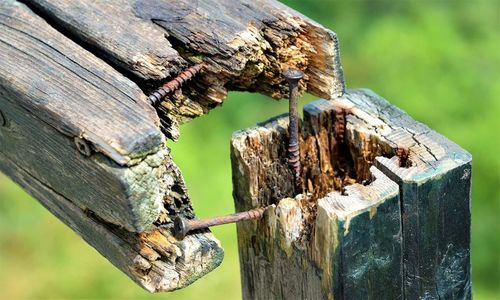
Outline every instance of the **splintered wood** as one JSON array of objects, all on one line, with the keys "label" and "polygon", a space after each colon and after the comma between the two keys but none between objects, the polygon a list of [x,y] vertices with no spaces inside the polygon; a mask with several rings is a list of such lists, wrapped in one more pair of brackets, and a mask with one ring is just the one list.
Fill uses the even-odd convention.
[{"label": "splintered wood", "polygon": [[178,125],[206,113],[223,102],[228,90],[242,90],[262,93],[278,99],[287,94],[286,84],[280,75],[282,70],[289,68],[299,68],[307,74],[301,89],[327,99],[341,96],[344,90],[343,75],[340,60],[338,40],[336,34],[275,0],[206,0],[202,1],[182,0],[172,1],[130,0],[82,2],[77,0],[30,0],[26,2],[53,23],[61,27],[97,53],[103,53],[102,58],[128,75],[149,93],[191,65],[204,62],[204,69],[198,79],[167,98],[158,108],[164,132],[169,138],[177,139],[179,135]]},{"label": "splintered wood", "polygon": [[[262,220],[237,225],[244,293],[246,299],[295,298],[465,298],[470,296],[470,193],[471,155],[367,90],[345,92],[336,34],[275,0],[214,0],[198,1],[128,0],[104,1],[52,0],[0,0],[0,170],[31,193],[36,199],[142,287],[153,292],[182,289],[220,264],[224,251],[209,230],[202,230],[179,241],[168,228],[176,215],[194,219],[195,215],[180,171],[172,159],[165,141],[179,138],[178,126],[220,105],[229,90],[246,90],[281,98],[287,93],[286,81],[280,75],[284,69],[296,68],[306,73],[299,89],[326,99],[305,107],[301,138],[302,193],[296,196],[292,174],[286,162],[287,120],[284,116],[235,134],[232,143],[234,194],[238,211],[271,205]],[[195,79],[175,90],[154,108],[145,96],[197,63],[203,65]]]},{"label": "splintered wood", "polygon": [[260,222],[238,223],[238,238],[244,299],[318,299],[331,298],[351,299],[364,298],[385,299],[429,297],[462,298],[470,296],[470,256],[469,252],[470,232],[470,155],[451,142],[411,118],[370,91],[354,90],[333,101],[320,100],[305,106],[301,138],[301,155],[303,183],[301,195],[294,195],[293,177],[286,161],[286,153],[288,120],[286,116],[277,117],[255,127],[237,132],[233,136],[231,146],[235,203],[237,210],[246,210],[261,206],[274,205]]},{"label": "splintered wood", "polygon": [[[219,265],[224,251],[209,230],[201,230],[181,241],[174,238],[168,227],[176,216],[195,217],[181,173],[170,155],[166,142],[179,137],[178,125],[206,113],[221,104],[228,90],[250,90],[280,98],[286,91],[286,84],[279,76],[282,69],[292,67],[304,70],[307,76],[302,88],[327,99],[343,95],[344,86],[337,39],[334,33],[274,0],[168,1],[117,0],[113,1],[40,0],[0,0],[0,170],[22,186],[49,210],[80,235],[116,266],[150,292],[169,291],[185,287]],[[199,62],[204,66],[194,79],[168,95],[164,101],[153,107],[145,96]]]}]

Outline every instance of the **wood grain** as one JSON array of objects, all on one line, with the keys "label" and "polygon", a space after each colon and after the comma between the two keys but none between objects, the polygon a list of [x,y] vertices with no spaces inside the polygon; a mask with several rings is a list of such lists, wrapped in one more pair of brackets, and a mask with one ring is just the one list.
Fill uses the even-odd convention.
[{"label": "wood grain", "polygon": [[1,1],[0,25],[2,33],[0,37],[0,85],[4,87],[12,98],[24,109],[58,130],[64,135],[72,137],[80,137],[88,141],[96,151],[101,152],[110,157],[120,165],[134,164],[134,159],[143,157],[160,149],[164,139],[157,125],[159,121],[152,107],[147,104],[145,96],[137,86],[111,67],[58,32],[20,3],[13,1]]},{"label": "wood grain", "polygon": [[[470,298],[470,155],[458,146],[407,115],[369,90],[348,90],[344,96],[333,101],[320,100],[305,106],[301,142],[301,154],[304,194],[293,198],[293,178],[286,164],[287,121],[283,116],[235,134],[232,141],[233,181],[236,207],[241,210],[272,204],[277,206],[261,224],[237,226],[242,269],[244,297],[248,299],[274,299],[301,297],[310,299],[371,297],[376,298]],[[383,199],[389,186],[396,187],[396,197],[382,205],[372,199]],[[343,210],[360,212],[361,207],[366,207],[367,215],[358,214],[348,222],[340,222],[345,215]],[[382,175],[384,184],[376,184]],[[371,205],[377,206],[375,216]],[[370,284],[364,285],[365,278]]]},{"label": "wood grain", "polygon": [[143,288],[151,292],[171,291],[185,287],[212,270],[220,264],[223,258],[223,251],[218,242],[210,233],[200,233],[192,235],[181,241],[175,240],[169,231],[158,229],[146,234],[135,234],[114,225],[102,221],[91,212],[80,208],[32,175],[5,156],[0,151],[0,170],[18,183],[43,205],[47,209],[72,229],[101,254]]},{"label": "wood grain", "polygon": [[305,71],[306,77],[301,88],[319,96],[330,99],[342,95],[344,88],[343,77],[336,34],[304,16],[274,0],[223,0],[194,1],[188,0],[171,1],[131,0],[82,2],[75,0],[25,0],[29,5],[38,11],[48,20],[67,31],[69,36],[130,76],[150,92],[191,64],[203,62],[205,66],[203,73],[177,93],[169,96],[163,105],[159,107],[165,130],[173,138],[177,138],[176,125],[206,113],[223,102],[228,90],[242,90],[263,93],[279,99],[288,93],[286,83],[280,72],[287,68],[298,68]]},{"label": "wood grain", "polygon": [[385,174],[399,184],[402,204],[405,278],[405,298],[448,298],[467,299],[471,297],[470,235],[471,217],[471,155],[454,143],[422,124],[415,121],[409,116],[369,90],[358,90],[347,93],[346,99],[354,104],[353,110],[362,109],[378,120],[380,124],[369,129],[372,135],[384,139],[389,143],[399,148],[407,149],[409,153],[410,167],[401,167],[398,157],[389,158],[377,157],[376,164]]},{"label": "wood grain", "polygon": [[303,130],[301,138],[301,155],[303,178],[303,193],[295,197],[292,176],[286,161],[287,130],[288,122],[287,117],[278,117],[253,128],[234,133],[232,140],[232,156],[234,195],[237,210],[246,210],[250,208],[274,204],[275,208],[268,211],[263,221],[259,222],[238,224],[238,237],[244,299],[278,299],[389,298],[402,298],[402,244],[399,193],[398,185],[373,166],[366,169],[366,173],[355,176],[353,159],[348,157],[356,144],[348,143],[348,139],[335,133],[331,128],[341,128],[343,111],[324,112],[313,105],[305,106]]}]

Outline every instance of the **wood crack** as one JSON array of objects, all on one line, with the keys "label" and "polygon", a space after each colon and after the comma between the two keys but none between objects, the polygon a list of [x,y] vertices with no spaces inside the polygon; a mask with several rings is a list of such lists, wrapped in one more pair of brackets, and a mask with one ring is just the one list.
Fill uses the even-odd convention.
[{"label": "wood crack", "polygon": [[[55,28],[87,50],[105,61],[134,82],[147,94],[180,72],[188,65],[203,61],[206,66],[205,73],[160,106],[163,130],[166,136],[175,140],[179,135],[177,125],[204,114],[221,103],[229,90],[239,90],[254,91],[280,98],[287,93],[286,87],[279,75],[283,69],[293,67],[305,70],[308,83],[301,87],[326,98],[341,96],[344,89],[342,70],[340,66],[337,38],[334,33],[301,15],[273,0],[255,2],[246,0],[220,2],[212,0],[203,2],[192,2],[185,0],[174,2],[130,0],[121,0],[110,3],[95,3],[83,5],[77,1],[47,0],[24,0],[33,10]],[[167,57],[164,61],[154,67],[155,73],[135,60],[135,54],[145,57]],[[103,31],[106,25],[121,30],[125,23],[130,29],[126,36]],[[219,7],[232,13],[231,19],[212,7]]]}]

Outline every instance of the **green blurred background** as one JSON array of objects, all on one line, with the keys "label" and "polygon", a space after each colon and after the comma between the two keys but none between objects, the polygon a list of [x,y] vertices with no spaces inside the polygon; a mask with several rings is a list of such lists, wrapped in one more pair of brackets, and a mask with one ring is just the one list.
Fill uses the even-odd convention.
[{"label": "green blurred background", "polygon": [[[369,88],[471,152],[473,156],[473,217],[472,240],[473,290],[476,299],[500,299],[499,221],[500,187],[499,121],[500,113],[500,6],[497,0],[448,1],[399,1],[379,0],[307,1],[282,1],[337,32],[341,42],[341,54],[348,88],[365,87]],[[0,299],[65,298],[166,299],[191,299],[201,297],[205,299],[239,299],[241,291],[235,225],[229,225],[214,229],[215,235],[221,240],[226,252],[225,260],[220,267],[186,289],[172,293],[151,295],[141,289],[7,178],[0,174]],[[232,92],[222,107],[182,127],[182,135],[178,143],[170,143],[174,157],[182,169],[198,215],[207,216],[233,212],[229,144],[232,132],[286,111],[288,105],[259,95]],[[315,99],[311,95],[302,98],[302,104]]]}]

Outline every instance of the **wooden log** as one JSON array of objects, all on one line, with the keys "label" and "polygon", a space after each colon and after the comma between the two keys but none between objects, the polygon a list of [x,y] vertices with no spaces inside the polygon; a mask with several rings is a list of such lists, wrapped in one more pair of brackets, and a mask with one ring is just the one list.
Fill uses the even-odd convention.
[{"label": "wooden log", "polygon": [[[244,299],[306,298],[311,299],[336,298],[470,298],[470,155],[459,147],[408,116],[372,92],[365,90],[354,90],[333,101],[321,100],[305,106],[301,142],[303,193],[294,198],[293,177],[286,164],[287,120],[282,117],[236,133],[232,140],[233,183],[236,208],[241,210],[272,204],[277,206],[262,223],[237,225]],[[350,221],[344,221],[345,215],[351,215]]]},{"label": "wooden log", "polygon": [[134,83],[105,63],[58,32],[24,5],[12,0],[0,1],[0,110],[0,169],[29,191],[32,195],[120,269],[149,291],[164,291],[182,288],[217,266],[221,261],[223,253],[218,241],[208,232],[196,234],[184,241],[177,241],[168,230],[158,228],[158,224],[169,224],[174,216],[179,214],[194,217],[187,190],[179,170],[171,158],[154,109],[146,101],[146,97]]},{"label": "wooden log", "polygon": [[335,33],[274,0],[214,0],[196,1],[186,0],[172,1],[130,0],[81,2],[76,0],[25,0],[28,4],[56,26],[61,28],[87,48],[91,47],[98,55],[127,74],[149,92],[158,87],[164,81],[173,77],[188,65],[203,62],[204,70],[198,79],[167,99],[158,109],[167,135],[175,139],[178,135],[176,125],[205,113],[222,102],[228,90],[242,90],[260,92],[279,99],[287,93],[286,83],[280,74],[285,68],[299,68],[306,74],[302,88],[320,97],[328,99],[340,96],[344,90],[343,76],[339,55],[338,41]]}]

